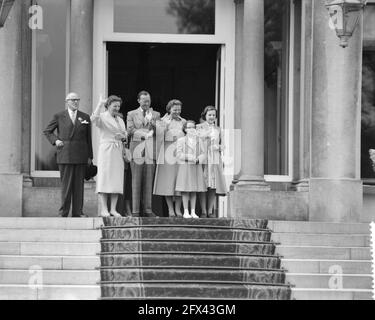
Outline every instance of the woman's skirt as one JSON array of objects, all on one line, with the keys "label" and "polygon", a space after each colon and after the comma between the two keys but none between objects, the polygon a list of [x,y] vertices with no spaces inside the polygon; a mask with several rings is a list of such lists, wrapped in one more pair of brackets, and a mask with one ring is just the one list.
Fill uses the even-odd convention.
[{"label": "woman's skirt", "polygon": [[207,187],[207,188],[211,189],[215,189],[217,195],[225,196],[226,195],[228,191],[227,190],[225,179],[223,172],[222,163],[218,164],[210,164],[204,165],[204,175]]},{"label": "woman's skirt", "polygon": [[122,194],[124,186],[124,162],[122,154],[122,145],[119,143],[110,143],[102,143],[99,145],[98,156],[98,172],[96,182],[96,192],[99,193]]},{"label": "woman's skirt", "polygon": [[174,155],[175,151],[175,143],[171,142],[165,142],[162,151],[163,153],[159,154],[155,175],[153,194],[161,196],[180,196],[180,192],[176,192],[176,182],[178,170],[178,165],[176,159]]}]

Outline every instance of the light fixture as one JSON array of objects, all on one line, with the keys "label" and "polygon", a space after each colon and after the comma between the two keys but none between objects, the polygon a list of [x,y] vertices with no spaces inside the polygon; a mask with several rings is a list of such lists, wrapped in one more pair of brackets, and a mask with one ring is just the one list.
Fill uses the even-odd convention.
[{"label": "light fixture", "polygon": [[360,18],[361,12],[365,6],[368,0],[326,0],[326,7],[329,13],[331,18],[330,22],[333,26],[336,31],[337,36],[340,38],[340,45],[344,48],[348,46],[348,40],[352,35],[357,25]]},{"label": "light fixture", "polygon": [[15,0],[0,0],[0,28],[3,27]]}]

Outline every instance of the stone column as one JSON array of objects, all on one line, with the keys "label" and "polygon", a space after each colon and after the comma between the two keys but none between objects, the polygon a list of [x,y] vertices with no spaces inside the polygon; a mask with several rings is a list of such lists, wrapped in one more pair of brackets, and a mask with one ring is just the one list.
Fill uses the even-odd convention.
[{"label": "stone column", "polygon": [[0,216],[22,216],[22,176],[21,172],[22,160],[21,148],[22,148],[21,136],[22,132],[22,44],[22,30],[24,26],[22,22],[22,14],[23,6],[22,1],[16,1],[11,10],[3,28],[0,28],[0,123],[0,127],[3,134],[0,140],[0,201],[1,205]]},{"label": "stone column", "polygon": [[89,114],[92,112],[92,98],[93,76],[93,0],[71,0],[70,47],[70,53],[69,60],[70,64],[69,69],[69,91],[78,93],[81,98],[80,110]]},{"label": "stone column", "polygon": [[242,20],[242,35],[239,36],[241,43],[240,48],[243,54],[239,55],[241,60],[240,73],[239,77],[241,82],[240,87],[239,98],[240,108],[239,112],[241,116],[240,122],[241,136],[241,149],[237,151],[241,156],[241,172],[235,188],[258,190],[269,190],[269,186],[264,182],[264,0],[244,0],[241,4],[237,4],[243,13]]},{"label": "stone column", "polygon": [[309,220],[314,221],[353,222],[359,221],[362,208],[362,183],[360,179],[360,131],[361,109],[361,81],[362,59],[362,16],[347,48],[340,47],[338,38],[335,31],[330,29],[328,24],[329,16],[324,4],[324,0],[313,0],[314,10],[314,35],[313,44],[314,48],[313,71],[311,139],[311,167]]},{"label": "stone column", "polygon": [[309,190],[310,166],[310,150],[311,118],[312,91],[313,53],[313,2],[316,0],[301,0],[301,54],[300,77],[300,102],[294,111],[297,117],[298,114],[298,124],[294,124],[299,126],[299,136],[295,136],[295,143],[294,152],[298,153],[298,158],[296,162],[294,176],[295,180],[293,186],[295,191],[308,192]]}]

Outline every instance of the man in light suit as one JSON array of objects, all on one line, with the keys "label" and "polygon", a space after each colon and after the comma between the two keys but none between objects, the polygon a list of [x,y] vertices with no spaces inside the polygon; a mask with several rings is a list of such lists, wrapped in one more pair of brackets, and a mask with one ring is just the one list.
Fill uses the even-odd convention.
[{"label": "man in light suit", "polygon": [[156,120],[160,120],[160,113],[155,111],[151,107],[151,98],[149,93],[145,91],[141,91],[138,95],[138,99],[139,107],[135,110],[129,112],[127,116],[127,128],[130,139],[130,148],[133,158],[131,163],[132,181],[132,215],[138,218],[141,214],[141,194],[143,195],[142,200],[143,216],[150,217],[157,217],[152,211],[152,195],[155,167],[156,156],[155,137]]},{"label": "man in light suit", "polygon": [[56,146],[57,150],[57,163],[59,167],[60,175],[62,186],[62,203],[59,212],[59,217],[68,217],[71,204],[72,201],[72,217],[87,217],[82,213],[84,193],[84,182],[85,172],[87,164],[91,164],[93,157],[91,133],[91,124],[89,115],[78,110],[80,99],[76,93],[69,93],[66,98],[65,104],[66,110],[56,114],[43,132],[52,145]]}]

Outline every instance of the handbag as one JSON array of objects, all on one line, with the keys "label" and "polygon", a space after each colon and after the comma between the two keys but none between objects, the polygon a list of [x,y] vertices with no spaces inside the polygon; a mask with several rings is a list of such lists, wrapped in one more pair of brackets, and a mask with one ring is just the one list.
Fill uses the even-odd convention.
[{"label": "handbag", "polygon": [[123,158],[126,163],[130,163],[132,160],[132,155],[130,150],[124,143],[123,152]]},{"label": "handbag", "polygon": [[96,166],[92,163],[90,164],[88,164],[85,169],[85,180],[88,181],[93,178],[97,175],[97,166]]}]

